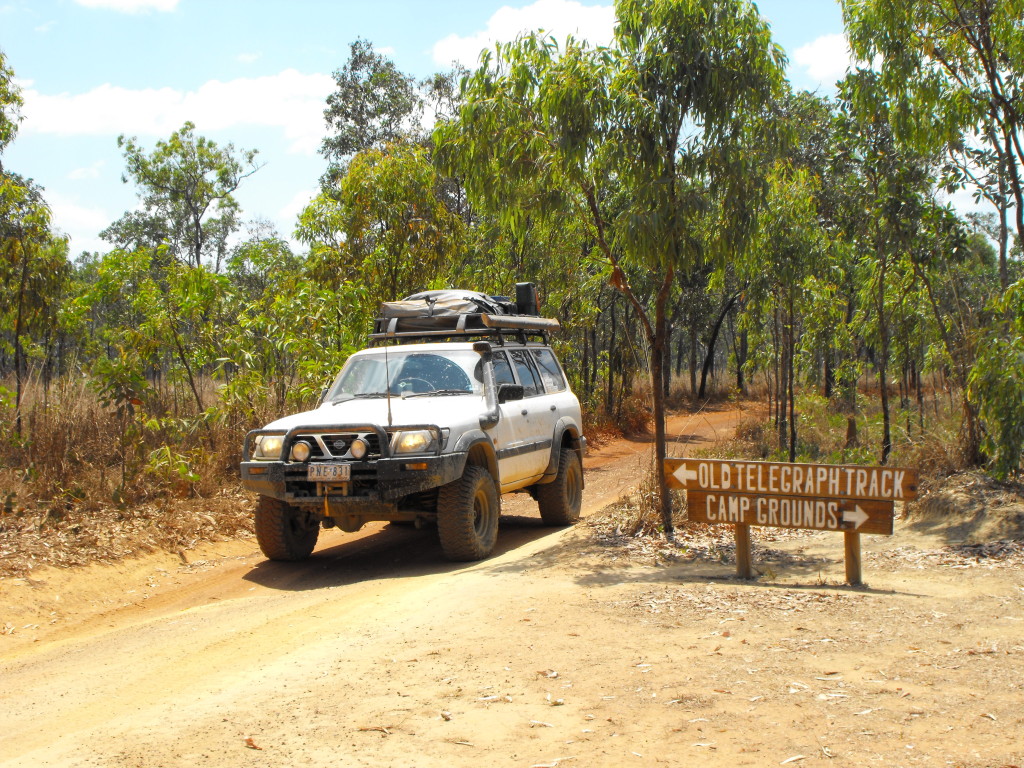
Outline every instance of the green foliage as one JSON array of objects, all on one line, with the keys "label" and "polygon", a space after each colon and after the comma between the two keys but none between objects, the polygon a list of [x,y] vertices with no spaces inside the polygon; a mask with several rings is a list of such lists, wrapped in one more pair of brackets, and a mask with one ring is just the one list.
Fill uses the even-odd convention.
[{"label": "green foliage", "polygon": [[[20,108],[23,102],[20,94],[20,90],[13,81],[14,73],[8,66],[6,57],[0,49],[0,154],[15,137],[20,119]],[[2,173],[2,164],[0,164],[0,173]]]},{"label": "green foliage", "polygon": [[[1018,240],[1024,240],[1024,145],[1019,141],[1024,119],[1020,108],[1024,93],[1024,0],[844,0],[843,5],[851,49],[862,62],[877,62],[879,85],[891,101],[890,122],[898,140],[921,154],[946,152],[949,159],[944,182],[949,191],[966,184],[975,187],[976,199],[987,198],[998,209],[1003,227],[1000,245],[1000,269],[1003,288],[1009,284],[1005,234],[1008,209],[1014,207]],[[872,120],[872,112],[862,108],[859,117],[864,122]]]},{"label": "green foliage", "polygon": [[998,477],[1004,479],[1011,475],[1019,476],[1024,458],[1024,281],[1017,281],[1004,295],[994,302],[992,308],[999,318],[988,330],[969,377],[969,395],[979,406],[980,414],[987,428],[984,437],[984,447],[991,457],[992,472]]},{"label": "green foliage", "polygon": [[[1019,135],[1022,0],[845,2],[853,47],[865,61],[881,53],[879,69],[854,72],[841,83],[839,101],[787,91],[783,56],[753,4],[744,0],[618,0],[616,37],[607,49],[533,33],[485,52],[476,71],[441,73],[418,85],[364,40],[354,42],[325,107],[328,131],[320,149],[330,165],[318,194],[296,222],[302,253],[265,223],[255,222],[242,243],[235,191],[256,168],[256,152],[217,146],[187,124],[150,150],[122,135],[126,182],[134,183],[142,203],[103,232],[115,248],[67,263],[66,243],[54,234],[41,189],[0,168],[0,375],[15,375],[0,388],[3,446],[42,484],[47,469],[33,457],[47,439],[55,445],[51,466],[104,476],[112,466],[122,470],[116,496],[123,504],[147,492],[200,492],[210,464],[231,465],[245,431],[277,415],[311,407],[350,353],[363,345],[378,304],[423,289],[455,286],[509,294],[519,280],[539,283],[542,313],[562,321],[554,343],[591,423],[645,427],[653,396],[656,430],[662,425],[673,357],[677,376],[688,365],[694,394],[697,370],[732,365],[767,389],[776,423],[759,431],[764,455],[835,461],[869,461],[868,439],[899,447],[925,439],[923,370],[960,391],[970,383],[963,410],[965,443],[981,440],[1002,475],[1020,472],[1024,332],[1019,287],[1000,295],[1019,264],[1005,240],[1020,150],[1005,140]],[[22,429],[20,415],[46,416],[51,389],[85,377],[95,394],[86,417],[107,425],[89,450]],[[970,160],[1000,218],[972,223],[974,235],[935,195],[968,179],[946,168],[956,155]],[[0,53],[0,152],[16,135],[21,98]],[[49,478],[54,498],[80,498],[76,483]],[[425,105],[438,116],[432,137],[423,137],[419,119]],[[882,410],[857,388],[885,381]],[[843,440],[850,419],[863,438]],[[650,388],[635,385],[640,373],[650,373]],[[994,48],[975,49],[986,34]]]},{"label": "green foliage", "polygon": [[380,302],[413,293],[433,279],[445,283],[448,268],[463,250],[464,222],[446,207],[441,197],[441,178],[432,165],[426,150],[418,145],[401,142],[387,145],[384,149],[368,149],[355,156],[332,194],[321,193],[300,215],[297,237],[311,247],[311,270],[320,282],[332,286],[355,279],[366,286],[366,299],[371,304],[360,308],[365,311],[375,311]]},{"label": "green foliage", "polygon": [[[328,95],[324,118],[330,132],[322,142],[320,151],[332,165],[325,180],[332,182],[343,174],[342,162],[361,151],[381,147],[398,140],[406,133],[422,108],[422,100],[415,87],[415,80],[399,71],[392,61],[375,51],[371,43],[363,39],[358,39],[350,44],[350,55],[344,66],[333,74],[338,89]],[[444,85],[437,83],[439,90]]]},{"label": "green foliage", "polygon": [[[439,125],[433,134],[440,168],[463,179],[471,200],[520,239],[526,235],[538,217],[548,222],[578,217],[587,222],[612,284],[625,295],[643,328],[640,340],[649,356],[658,458],[665,456],[663,391],[669,330],[668,315],[677,271],[696,274],[709,261],[723,262],[750,239],[752,212],[760,202],[763,180],[751,161],[753,145],[765,142],[765,134],[755,135],[756,117],[781,90],[783,58],[755,6],[742,0],[620,0],[616,5],[618,20],[613,47],[595,50],[571,38],[563,46],[541,34],[528,35],[482,56],[480,67],[466,79],[459,119]],[[671,533],[671,510],[667,492],[662,493],[665,532]]]},{"label": "green foliage", "polygon": [[149,154],[133,138],[119,137],[118,146],[123,150],[126,166],[122,181],[136,184],[143,207],[142,212],[129,212],[100,235],[124,250],[165,247],[167,254],[183,263],[198,267],[205,263],[211,264],[217,273],[226,256],[228,239],[238,226],[238,206],[233,194],[242,181],[257,170],[255,149],[236,153],[231,143],[223,148],[202,136],[196,136],[194,123],[187,122],[166,141],[158,141],[154,150]]}]

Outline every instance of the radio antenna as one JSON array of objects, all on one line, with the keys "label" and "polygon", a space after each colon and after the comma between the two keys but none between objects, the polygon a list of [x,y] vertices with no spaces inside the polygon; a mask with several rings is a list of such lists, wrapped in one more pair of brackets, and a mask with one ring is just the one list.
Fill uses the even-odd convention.
[{"label": "radio antenna", "polygon": [[386,393],[387,404],[388,426],[389,428],[393,426],[393,422],[391,404],[391,384],[388,351],[389,345],[385,344],[384,350],[385,354],[386,384],[385,394]]}]

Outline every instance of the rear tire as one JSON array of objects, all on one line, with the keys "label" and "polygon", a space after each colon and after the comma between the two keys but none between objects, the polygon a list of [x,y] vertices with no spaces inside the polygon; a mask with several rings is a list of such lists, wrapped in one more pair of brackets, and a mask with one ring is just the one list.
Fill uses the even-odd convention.
[{"label": "rear tire", "polygon": [[542,520],[546,525],[559,526],[571,525],[579,520],[582,502],[583,479],[582,468],[577,451],[564,447],[560,452],[558,470],[555,480],[547,484],[536,486],[536,495]]},{"label": "rear tire", "polygon": [[257,540],[261,550],[268,559],[278,561],[297,561],[307,558],[312,552],[318,539],[319,525],[312,516],[280,500],[265,496],[261,496],[258,501],[255,516],[255,528]]},{"label": "rear tire", "polygon": [[492,477],[485,468],[468,464],[462,477],[440,488],[437,507],[437,522],[440,541],[445,556],[452,561],[469,561],[482,559],[490,554],[496,542],[500,512],[500,500]]}]

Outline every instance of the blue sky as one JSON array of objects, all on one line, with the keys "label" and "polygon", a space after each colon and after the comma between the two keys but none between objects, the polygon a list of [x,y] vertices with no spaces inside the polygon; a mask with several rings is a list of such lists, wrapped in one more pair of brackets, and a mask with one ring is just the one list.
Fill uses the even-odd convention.
[{"label": "blue sky", "polygon": [[[611,3],[588,0],[465,0],[352,2],[341,0],[0,0],[0,43],[23,91],[25,104],[20,134],[4,154],[4,166],[43,185],[57,227],[71,237],[71,252],[108,249],[97,233],[137,204],[134,188],[121,182],[123,160],[116,143],[119,133],[136,136],[147,149],[191,119],[199,133],[223,145],[258,149],[263,168],[244,182],[237,195],[246,219],[269,219],[285,237],[291,237],[297,213],[315,192],[325,161],[316,151],[324,132],[322,111],[333,84],[331,73],[345,64],[349,43],[361,36],[390,57],[401,70],[420,78],[451,67],[453,60],[472,67],[481,48],[529,29],[543,28],[560,37],[570,33],[597,43],[609,41],[614,17]],[[839,5],[831,0],[763,0],[757,4],[790,59],[789,76],[795,87],[829,92],[848,62]]]}]

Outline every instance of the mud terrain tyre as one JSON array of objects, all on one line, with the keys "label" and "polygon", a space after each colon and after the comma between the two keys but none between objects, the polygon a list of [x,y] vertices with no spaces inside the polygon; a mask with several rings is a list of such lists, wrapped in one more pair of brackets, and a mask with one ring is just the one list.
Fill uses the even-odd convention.
[{"label": "mud terrain tyre", "polygon": [[500,501],[492,477],[486,469],[473,465],[467,465],[462,477],[440,488],[437,507],[437,524],[441,546],[446,558],[455,561],[469,561],[482,559],[491,553],[496,542],[500,509]]},{"label": "mud terrain tyre", "polygon": [[255,516],[255,530],[258,543],[263,554],[271,560],[284,561],[297,561],[307,558],[313,550],[318,539],[319,527],[309,516],[285,502],[269,497],[261,496],[258,501]]},{"label": "mud terrain tyre", "polygon": [[542,520],[546,525],[561,526],[574,524],[579,518],[581,509],[583,484],[582,468],[579,457],[575,450],[564,448],[560,451],[557,475],[553,482],[536,486],[536,495]]}]

